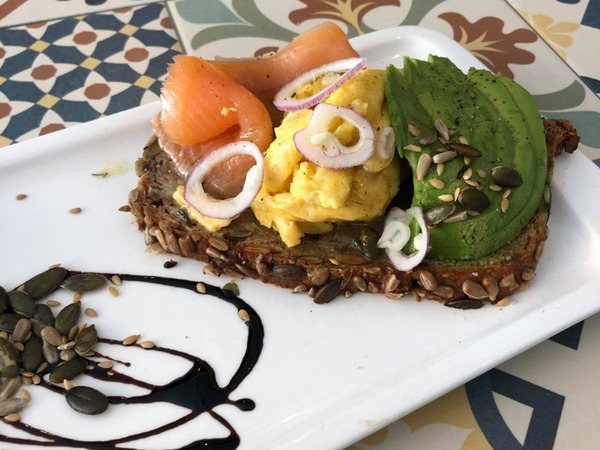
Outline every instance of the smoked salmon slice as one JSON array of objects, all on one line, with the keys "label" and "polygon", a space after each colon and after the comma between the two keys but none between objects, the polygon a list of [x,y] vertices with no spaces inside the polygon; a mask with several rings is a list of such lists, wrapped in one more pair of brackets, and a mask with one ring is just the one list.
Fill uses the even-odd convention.
[{"label": "smoked salmon slice", "polygon": [[259,58],[222,59],[211,61],[214,66],[245,87],[262,101],[268,108],[274,123],[279,123],[282,113],[272,105],[275,94],[284,86],[303,73],[322,65],[339,60],[360,56],[351,45],[345,32],[337,25],[331,22],[324,22],[301,33],[288,44],[272,56]]},{"label": "smoked salmon slice", "polygon": [[162,109],[158,117],[153,121],[154,131],[158,137],[163,148],[171,157],[183,174],[187,174],[195,162],[211,151],[227,143],[240,140],[252,142],[264,152],[273,140],[273,126],[267,110],[263,103],[245,88],[201,58],[193,56],[177,55],[168,69],[168,74],[161,91],[161,101]]}]

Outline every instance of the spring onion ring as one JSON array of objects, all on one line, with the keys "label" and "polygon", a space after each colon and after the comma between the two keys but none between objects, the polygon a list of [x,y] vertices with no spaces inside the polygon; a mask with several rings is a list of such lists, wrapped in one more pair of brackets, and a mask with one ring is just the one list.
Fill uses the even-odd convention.
[{"label": "spring onion ring", "polygon": [[[326,103],[321,103],[315,107],[308,126],[294,134],[294,143],[298,151],[309,161],[323,168],[332,169],[338,169],[358,166],[364,164],[372,155],[375,149],[375,133],[369,121],[359,114],[351,109]],[[339,117],[357,128],[359,136],[358,142],[351,146],[344,146],[328,128],[331,121]]]},{"label": "spring onion ring", "polygon": [[[366,58],[350,58],[322,65],[300,75],[280,89],[274,97],[273,103],[275,107],[282,111],[295,111],[310,108],[319,103],[326,98],[335,90],[356,73],[366,67],[367,63]],[[295,97],[297,91],[302,87],[313,82],[321,76],[326,76],[329,74],[342,74],[339,76],[332,77],[333,81],[320,91],[309,97],[299,99]]]},{"label": "spring onion ring", "polygon": [[[396,269],[402,271],[407,271],[412,269],[422,262],[428,250],[429,240],[429,234],[425,221],[423,211],[420,207],[411,207],[405,211],[398,207],[392,207],[385,219],[383,231],[377,245],[381,248],[385,249],[387,256]],[[422,231],[413,238],[413,245],[418,250],[409,255],[404,252],[404,248],[411,238],[410,223],[414,218]]]},{"label": "spring onion ring", "polygon": [[[196,163],[187,177],[184,190],[184,198],[192,207],[205,216],[218,219],[231,219],[248,208],[258,193],[262,185],[264,173],[264,163],[263,156],[259,148],[253,143],[246,141],[237,141],[223,146],[213,151]],[[210,196],[205,191],[202,184],[206,175],[219,164],[236,155],[249,155],[255,159],[256,165],[252,166],[247,173],[242,191],[235,197],[221,200]]]}]

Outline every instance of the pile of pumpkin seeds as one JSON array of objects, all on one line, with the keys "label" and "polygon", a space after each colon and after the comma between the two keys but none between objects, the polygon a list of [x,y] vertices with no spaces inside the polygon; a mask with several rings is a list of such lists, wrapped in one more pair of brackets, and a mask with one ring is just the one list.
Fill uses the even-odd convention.
[{"label": "pile of pumpkin seeds", "polygon": [[[66,401],[74,410],[86,414],[99,414],[108,408],[108,400],[105,395],[94,389],[84,386],[73,386],[71,380],[84,372],[90,362],[87,357],[94,355],[93,348],[99,340],[95,325],[79,324],[82,314],[96,318],[96,312],[89,308],[82,311],[81,298],[82,293],[100,289],[108,283],[103,275],[91,273],[72,274],[63,267],[55,266],[33,277],[14,290],[8,291],[0,286],[0,416],[7,421],[20,421],[19,411],[29,403],[30,395],[23,385],[51,383],[64,385]],[[54,314],[53,309],[61,304],[55,300],[42,301],[60,288],[73,292],[73,301]]]}]

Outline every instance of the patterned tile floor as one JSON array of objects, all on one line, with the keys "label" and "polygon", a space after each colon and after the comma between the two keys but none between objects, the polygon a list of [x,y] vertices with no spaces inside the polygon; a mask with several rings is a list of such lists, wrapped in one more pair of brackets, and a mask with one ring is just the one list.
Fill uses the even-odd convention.
[{"label": "patterned tile floor", "polygon": [[[511,73],[534,93],[544,114],[570,117],[582,131],[582,151],[600,163],[600,100],[600,0],[487,0],[475,3],[464,0],[422,0],[410,3],[391,0],[338,2],[349,7],[342,12],[326,0],[279,2],[264,0],[175,0],[171,1],[111,0],[0,0],[0,147],[157,100],[167,64],[178,52],[199,53],[205,56],[248,56],[280,47],[299,32],[320,20],[336,20],[353,36],[376,29],[411,23],[437,29],[463,44],[491,68]],[[600,337],[598,317],[593,317],[354,445],[354,449],[432,448],[473,449],[498,448],[570,448],[597,449],[599,410],[581,397],[600,398],[589,383],[556,383],[546,375],[556,370],[564,380],[589,380],[569,370],[565,361],[570,361],[586,373],[598,373],[597,350]],[[503,424],[502,431],[483,426],[493,420]],[[530,399],[521,398],[516,386],[533,395]],[[572,404],[589,411],[581,415]],[[558,65],[560,58],[569,65]]]}]

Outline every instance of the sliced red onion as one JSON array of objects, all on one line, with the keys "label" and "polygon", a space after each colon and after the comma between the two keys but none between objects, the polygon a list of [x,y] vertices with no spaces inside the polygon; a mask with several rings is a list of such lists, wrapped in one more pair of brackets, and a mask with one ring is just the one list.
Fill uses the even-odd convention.
[{"label": "sliced red onion", "polygon": [[[424,258],[428,250],[429,240],[429,234],[425,221],[422,208],[418,207],[411,207],[405,211],[397,207],[392,207],[385,218],[384,229],[378,243],[378,248],[384,248],[389,259],[397,270],[404,271],[410,270],[417,266]],[[413,237],[413,246],[418,250],[410,255],[405,254],[403,249],[409,241],[411,237],[411,233],[409,225],[413,218],[416,220],[422,232]]]},{"label": "sliced red onion", "polygon": [[[263,156],[259,148],[253,143],[245,141],[238,141],[223,146],[213,151],[199,161],[192,169],[187,178],[184,191],[184,198],[192,207],[205,216],[218,219],[231,219],[249,207],[261,188],[264,174],[264,163]],[[257,164],[252,166],[247,173],[243,188],[237,196],[225,200],[216,199],[205,192],[202,184],[206,175],[216,166],[234,156],[244,154],[253,157]]]},{"label": "sliced red onion", "polygon": [[[280,89],[274,98],[273,103],[275,107],[282,111],[295,111],[310,108],[325,99],[342,84],[359,71],[366,67],[367,63],[366,58],[361,58],[358,57],[341,60],[323,65],[308,71],[300,75]],[[321,76],[329,74],[342,74],[338,77],[332,77],[332,82],[319,92],[309,97],[300,99],[295,98],[296,92],[302,87],[313,82]]]},{"label": "sliced red onion", "polygon": [[[307,127],[295,133],[293,138],[297,150],[309,161],[323,168],[338,169],[358,166],[364,164],[372,155],[375,149],[375,133],[369,121],[359,114],[351,109],[326,103],[322,103],[316,106]],[[348,147],[343,145],[328,129],[330,122],[336,118],[340,118],[356,127],[360,136],[357,143]]]}]

